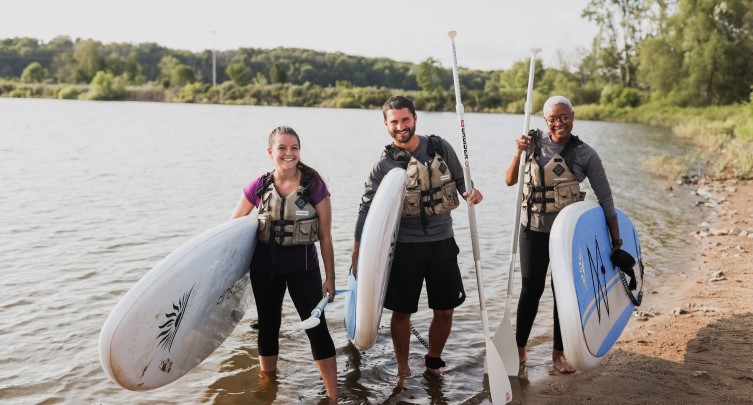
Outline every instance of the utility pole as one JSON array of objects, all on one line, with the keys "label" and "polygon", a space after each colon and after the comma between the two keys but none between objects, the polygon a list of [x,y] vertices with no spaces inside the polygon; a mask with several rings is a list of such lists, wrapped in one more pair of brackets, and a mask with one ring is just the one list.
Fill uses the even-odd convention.
[{"label": "utility pole", "polygon": [[212,29],[213,37],[212,58],[212,82],[213,86],[216,86],[216,35],[216,31]]}]

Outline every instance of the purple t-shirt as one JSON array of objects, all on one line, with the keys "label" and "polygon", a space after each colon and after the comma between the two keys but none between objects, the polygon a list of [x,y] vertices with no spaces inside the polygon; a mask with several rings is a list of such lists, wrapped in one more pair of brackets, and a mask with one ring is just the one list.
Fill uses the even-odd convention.
[{"label": "purple t-shirt", "polygon": [[[275,249],[277,261],[275,271],[281,273],[289,273],[311,269],[319,269],[319,265],[318,256],[315,244],[308,245],[288,246],[275,245]],[[258,242],[255,251],[251,264],[251,271],[258,272],[266,272],[270,270],[272,266],[272,258],[270,245],[262,242]],[[263,175],[251,181],[244,189],[243,192],[247,200],[258,209],[260,201],[258,194],[259,189],[263,186]],[[312,188],[310,195],[311,199],[311,204],[315,206],[331,195],[323,182],[313,181]]]}]

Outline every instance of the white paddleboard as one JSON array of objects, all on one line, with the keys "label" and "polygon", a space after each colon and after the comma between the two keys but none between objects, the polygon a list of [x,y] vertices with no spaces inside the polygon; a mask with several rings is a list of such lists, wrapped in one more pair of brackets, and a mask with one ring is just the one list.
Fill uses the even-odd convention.
[{"label": "white paddleboard", "polygon": [[373,199],[365,221],[361,237],[357,267],[357,279],[349,275],[348,292],[345,302],[345,324],[348,337],[359,350],[366,350],[372,347],[376,342],[390,271],[405,195],[406,171],[401,168],[394,168],[384,176]]},{"label": "white paddleboard", "polygon": [[103,369],[114,382],[129,390],[148,390],[163,386],[178,379],[204,360],[227,338],[242,318],[250,302],[250,284],[248,270],[256,243],[257,217],[252,215],[232,220],[217,226],[191,239],[161,261],[130,289],[114,308],[103,325],[99,342],[100,359]]},{"label": "white paddleboard", "polygon": [[[613,266],[610,259],[611,241],[602,207],[594,201],[584,201],[569,205],[557,215],[550,234],[550,260],[565,354],[570,363],[578,370],[586,370],[594,367],[613,346],[630,319],[634,306],[622,282],[619,269]],[[623,250],[631,254],[636,261],[635,270],[638,286],[642,289],[642,261],[640,243],[632,222],[619,208],[617,212]],[[631,291],[636,296],[638,291]]]}]

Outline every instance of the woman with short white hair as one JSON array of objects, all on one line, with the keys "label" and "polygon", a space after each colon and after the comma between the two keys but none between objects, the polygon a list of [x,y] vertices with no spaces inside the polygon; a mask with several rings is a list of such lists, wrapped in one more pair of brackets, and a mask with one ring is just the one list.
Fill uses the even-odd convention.
[{"label": "woman with short white hair", "polygon": [[[544,105],[543,112],[548,132],[536,129],[516,139],[516,152],[505,173],[505,182],[509,187],[517,183],[521,152],[526,151],[521,228],[519,239],[519,254],[521,267],[522,285],[517,311],[516,340],[521,364],[527,360],[526,346],[545,286],[549,260],[549,235],[556,216],[565,206],[583,200],[585,193],[580,192],[580,183],[587,178],[600,204],[603,208],[612,240],[612,251],[619,249],[622,243],[610,186],[600,158],[596,151],[572,133],[574,118],[573,106],[566,97],[558,95],[549,98]],[[554,308],[554,330],[552,359],[555,370],[566,375],[575,371],[565,357],[555,297]]]}]

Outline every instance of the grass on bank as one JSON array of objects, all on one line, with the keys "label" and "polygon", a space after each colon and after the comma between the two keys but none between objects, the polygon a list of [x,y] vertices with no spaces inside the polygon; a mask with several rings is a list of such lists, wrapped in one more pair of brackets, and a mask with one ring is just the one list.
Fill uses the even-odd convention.
[{"label": "grass on bank", "polygon": [[683,156],[675,157],[661,155],[650,158],[645,164],[647,169],[658,175],[680,177],[698,176],[713,179],[753,179],[753,103],[748,103],[735,105],[685,108],[652,103],[633,108],[615,108],[599,105],[586,105],[577,107],[578,119],[627,122],[638,122],[670,128],[675,135],[696,145],[694,150]]}]

